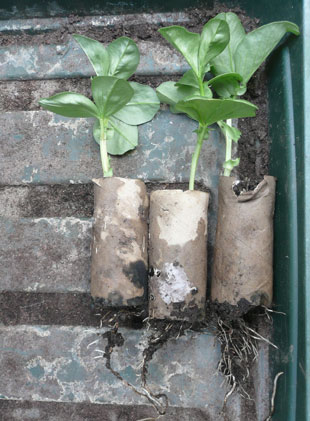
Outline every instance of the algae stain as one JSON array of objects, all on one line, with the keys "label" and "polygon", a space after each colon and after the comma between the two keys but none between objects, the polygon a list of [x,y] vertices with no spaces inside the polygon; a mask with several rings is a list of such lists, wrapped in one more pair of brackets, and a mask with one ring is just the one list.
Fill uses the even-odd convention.
[{"label": "algae stain", "polygon": [[121,371],[120,372],[121,376],[126,379],[129,383],[133,384],[137,384],[137,376],[135,371],[132,367],[128,366],[126,368]]},{"label": "algae stain", "polygon": [[22,182],[25,183],[39,182],[40,180],[40,174],[39,169],[34,167],[30,165],[29,165],[24,168],[24,172]]},{"label": "algae stain", "polygon": [[37,365],[29,369],[30,372],[32,376],[38,379],[42,378],[43,377],[45,373],[44,368],[37,364]]},{"label": "algae stain", "polygon": [[86,372],[84,368],[76,361],[73,360],[63,368],[62,369],[58,374],[58,379],[63,382],[70,382],[81,381],[85,380],[86,376]]}]

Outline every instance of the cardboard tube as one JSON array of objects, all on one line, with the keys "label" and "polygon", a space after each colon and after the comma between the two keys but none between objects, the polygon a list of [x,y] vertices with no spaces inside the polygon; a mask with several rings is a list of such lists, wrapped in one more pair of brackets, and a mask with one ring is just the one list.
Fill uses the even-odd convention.
[{"label": "cardboard tube", "polygon": [[219,200],[217,228],[213,264],[211,300],[216,300],[221,303],[226,302],[232,305],[236,305],[244,298],[250,305],[257,306],[261,305],[270,306],[272,302],[273,272],[273,220],[276,182],[274,177],[265,176],[263,180],[253,191],[249,191],[236,196],[232,188],[235,177],[220,177],[218,201]]},{"label": "cardboard tube", "polygon": [[204,192],[175,190],[161,190],[150,193],[150,225],[149,229],[150,237],[149,262],[151,273],[149,284],[149,317],[160,319],[192,320],[204,315],[206,292],[207,268],[207,214],[209,194]]},{"label": "cardboard tube", "polygon": [[147,279],[147,249],[148,229],[147,225],[148,209],[148,198],[145,185],[141,180],[114,177],[94,180],[95,185],[95,202],[91,270],[91,295],[95,298],[101,298],[104,304],[114,306],[129,306],[142,304],[146,297]]}]

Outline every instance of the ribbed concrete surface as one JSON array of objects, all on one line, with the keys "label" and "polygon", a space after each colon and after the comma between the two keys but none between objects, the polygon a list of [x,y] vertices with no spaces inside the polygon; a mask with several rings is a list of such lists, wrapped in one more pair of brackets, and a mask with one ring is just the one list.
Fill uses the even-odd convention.
[{"label": "ribbed concrete surface", "polygon": [[[88,295],[89,287],[90,249],[92,219],[72,210],[66,202],[65,217],[52,212],[60,206],[49,206],[50,214],[37,216],[31,213],[27,204],[38,185],[44,189],[53,184],[71,185],[89,183],[92,178],[101,176],[99,149],[91,134],[92,122],[88,120],[68,119],[43,111],[6,111],[6,99],[2,103],[0,146],[0,240],[0,300],[2,313],[0,331],[0,421],[48,421],[81,420],[134,421],[156,415],[149,403],[127,388],[106,369],[102,358],[97,358],[107,343],[101,335],[107,328],[98,331]],[[199,333],[190,332],[185,336],[169,342],[155,354],[149,366],[149,384],[153,392],[166,392],[171,406],[162,421],[198,421],[202,420],[233,421],[244,419],[242,414],[246,403],[236,396],[230,399],[226,418],[220,414],[226,389],[222,386],[223,378],[215,374],[220,353],[214,337],[207,332]],[[139,128],[139,148],[121,158],[112,158],[115,176],[141,178],[146,181],[185,182],[189,178],[190,160],[194,149],[196,124],[185,116],[171,114],[166,110],[161,110],[153,121]],[[35,80],[40,89],[31,96],[31,109],[35,108],[41,91],[53,93],[62,78],[85,77],[93,72],[76,43],[70,40],[68,44],[37,46],[11,46],[0,48],[1,66],[0,79],[14,81],[2,86],[7,98],[20,92],[19,80]],[[127,380],[140,387],[139,373],[143,350],[150,332],[143,328],[139,325],[120,329],[125,340],[124,347],[116,348],[112,355],[112,364]],[[223,141],[215,129],[204,145],[196,176],[211,190],[209,244],[213,242],[216,214],[216,191],[221,164],[224,158]],[[188,66],[170,49],[144,40],[140,45],[142,59],[138,74],[145,75],[178,74]],[[268,387],[268,349],[262,348],[255,378],[255,392],[257,412],[260,419],[264,419],[268,406],[266,391]],[[30,31],[33,21],[1,23],[3,31]],[[99,26],[118,24],[117,17],[85,18],[85,25],[93,24]],[[157,16],[150,20],[147,16],[141,19],[150,22],[182,22],[188,18],[183,15]],[[44,29],[43,25],[54,25],[55,21],[38,21],[36,30]],[[60,20],[49,30],[57,30],[65,23]],[[33,187],[31,195],[25,186]]]},{"label": "ribbed concrete surface", "polygon": [[[0,124],[2,128],[0,138],[0,185],[12,185],[40,183],[54,184],[59,183],[83,183],[102,176],[102,168],[100,162],[99,145],[93,140],[92,129],[93,123],[92,119],[78,119],[61,117],[46,111],[6,112],[0,115]],[[151,122],[139,126],[139,145],[136,150],[121,157],[112,157],[111,162],[115,176],[144,179],[145,181],[158,180],[171,182],[184,181],[189,178],[191,156],[194,150],[197,135],[193,132],[196,128],[196,123],[183,115],[174,115],[167,111],[160,111]],[[218,131],[211,131],[210,138],[205,142],[198,167],[196,179],[204,181],[207,186],[215,186],[219,170],[224,158],[224,152]]]},{"label": "ribbed concrete surface", "polygon": [[0,218],[0,229],[2,233],[0,245],[0,291],[27,291],[56,292],[84,292],[89,291],[90,275],[91,237],[92,219],[66,218],[32,218],[16,219]]}]

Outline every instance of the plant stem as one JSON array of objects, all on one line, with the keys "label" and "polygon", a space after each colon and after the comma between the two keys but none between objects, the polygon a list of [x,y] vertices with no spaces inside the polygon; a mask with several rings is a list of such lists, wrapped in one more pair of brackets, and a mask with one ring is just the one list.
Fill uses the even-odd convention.
[{"label": "plant stem", "polygon": [[106,136],[107,124],[109,122],[105,119],[100,119],[100,153],[102,166],[104,177],[112,177],[113,175],[113,171],[111,167],[110,166],[109,159],[107,151],[107,143]]},{"label": "plant stem", "polygon": [[[232,140],[230,136],[229,136],[227,132],[225,137],[226,139],[226,151],[225,162],[230,161],[232,157]],[[224,176],[230,177],[231,171],[230,169],[226,168],[224,170]],[[230,119],[226,120],[227,125],[232,126],[232,121],[233,120]]]},{"label": "plant stem", "polygon": [[197,139],[197,141],[194,153],[192,159],[190,175],[189,186],[189,190],[194,190],[194,187],[195,177],[198,161],[200,155],[201,149],[207,128],[207,126],[204,127],[199,124]]},{"label": "plant stem", "polygon": [[199,79],[199,83],[200,95],[203,96],[205,95],[205,91],[203,83],[203,81],[200,77]]}]

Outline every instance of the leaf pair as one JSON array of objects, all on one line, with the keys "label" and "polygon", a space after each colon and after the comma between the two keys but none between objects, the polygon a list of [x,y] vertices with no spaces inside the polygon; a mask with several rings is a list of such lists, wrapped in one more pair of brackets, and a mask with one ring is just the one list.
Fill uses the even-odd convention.
[{"label": "leaf pair", "polygon": [[70,92],[63,92],[55,95],[49,98],[42,98],[39,103],[42,107],[57,114],[67,117],[74,117],[81,118],[94,117],[98,119],[98,123],[101,120],[108,119],[124,107],[134,95],[134,91],[128,82],[111,76],[101,76],[92,78],[91,86],[94,102],[93,102],[82,94]]},{"label": "leaf pair", "polygon": [[108,119],[108,153],[115,155],[121,155],[137,146],[138,136],[138,130],[136,126],[144,123],[152,119],[159,107],[159,101],[155,93],[152,88],[133,82],[128,82],[124,80],[109,76],[100,76],[92,78],[91,86],[94,103],[82,94],[69,92],[60,93],[48,98],[41,99],[40,104],[43,108],[66,117],[96,117],[98,122],[94,127],[94,133],[95,139],[99,144],[100,140],[99,121],[104,119]]},{"label": "leaf pair", "polygon": [[[210,70],[210,63],[224,51],[230,40],[229,26],[225,20],[213,18],[204,25],[201,35],[192,33],[181,27],[175,26],[159,29],[160,33],[183,55],[191,67],[178,82],[165,82],[157,88],[157,94],[161,101],[170,105],[170,110],[175,113],[182,112],[198,122],[196,149],[192,161],[189,188],[193,190],[196,169],[202,143],[208,136],[208,127],[215,122],[235,118],[255,116],[256,106],[246,101],[231,99],[232,94],[230,84],[227,86],[227,80],[221,76],[209,82],[204,81],[205,73]],[[230,131],[237,141],[240,135],[240,131],[222,123],[223,130]],[[240,88],[241,75],[233,74],[233,89]],[[210,86],[222,93],[222,97],[230,99],[213,99]],[[225,165],[238,166],[239,160],[226,160]]]},{"label": "leaf pair", "polygon": [[126,105],[128,101],[132,98],[134,92],[130,85],[127,81],[122,80],[115,77],[94,77],[91,82],[91,87],[94,100],[94,103],[82,94],[70,92],[63,92],[55,95],[49,98],[44,98],[40,100],[40,105],[52,112],[68,117],[95,117],[99,119],[107,118],[114,114]]},{"label": "leaf pair", "polygon": [[203,79],[208,67],[210,61],[224,50],[229,41],[229,28],[226,22],[220,19],[210,19],[204,26],[201,35],[187,31],[184,27],[178,26],[172,26],[159,29],[159,31],[163,37],[173,45],[184,57],[191,67],[194,74],[190,75],[195,86],[199,87],[199,79]]},{"label": "leaf pair", "polygon": [[97,76],[114,76],[118,78],[127,80],[136,70],[138,66],[140,58],[140,53],[134,41],[127,37],[120,37],[109,44],[106,49],[100,42],[81,35],[76,34],[72,36],[79,44],[87,56],[95,71]]},{"label": "leaf pair", "polygon": [[[137,125],[143,124],[151,120],[159,109],[160,103],[155,91],[150,87],[134,82],[125,82],[133,89],[133,94],[125,106],[118,110],[113,116],[109,118],[108,127],[107,143],[108,153],[112,155],[121,155],[135,148],[138,144],[138,129]],[[95,123],[93,131],[94,137],[97,143],[100,143],[100,127],[99,121]]]},{"label": "leaf pair", "polygon": [[155,92],[151,87],[142,85],[135,82],[128,82],[124,80],[132,75],[138,66],[140,57],[138,49],[134,41],[126,37],[118,38],[105,48],[100,42],[80,35],[73,35],[80,45],[89,59],[98,77],[92,78],[91,86],[94,103],[86,97],[78,93],[64,92],[41,100],[40,104],[48,110],[67,117],[95,117],[99,120],[95,123],[93,131],[96,142],[100,144],[100,120],[107,120],[107,152],[114,155],[121,155],[135,148],[138,143],[138,130],[137,126],[151,120],[158,110],[160,104]]},{"label": "leaf pair", "polygon": [[237,15],[231,12],[218,14],[215,19],[219,19],[228,24],[230,33],[230,39],[225,49],[218,55],[212,59],[211,66],[211,72],[218,77],[213,79],[209,82],[220,97],[225,98],[245,94],[247,83],[255,72],[265,60],[287,32],[299,35],[299,30],[298,26],[291,22],[285,21],[274,22],[260,27],[247,34],[246,33]]},{"label": "leaf pair", "polygon": [[[204,82],[205,73],[210,69],[209,63],[224,51],[229,42],[230,38],[229,26],[225,20],[215,18],[208,21],[204,26],[201,34],[191,33],[184,28],[179,26],[173,26],[159,29],[159,31],[184,57],[191,67],[177,83],[171,82],[164,82],[157,89],[157,93],[160,100],[165,103],[169,104],[172,112],[183,112],[200,123],[203,126],[208,126],[219,120],[229,118],[233,118],[251,116],[255,115],[256,106],[244,101],[234,101],[225,102],[221,100],[212,99],[212,92],[209,87],[209,82]],[[213,83],[219,90],[221,82],[213,81]],[[227,89],[225,85],[222,89]]]}]

